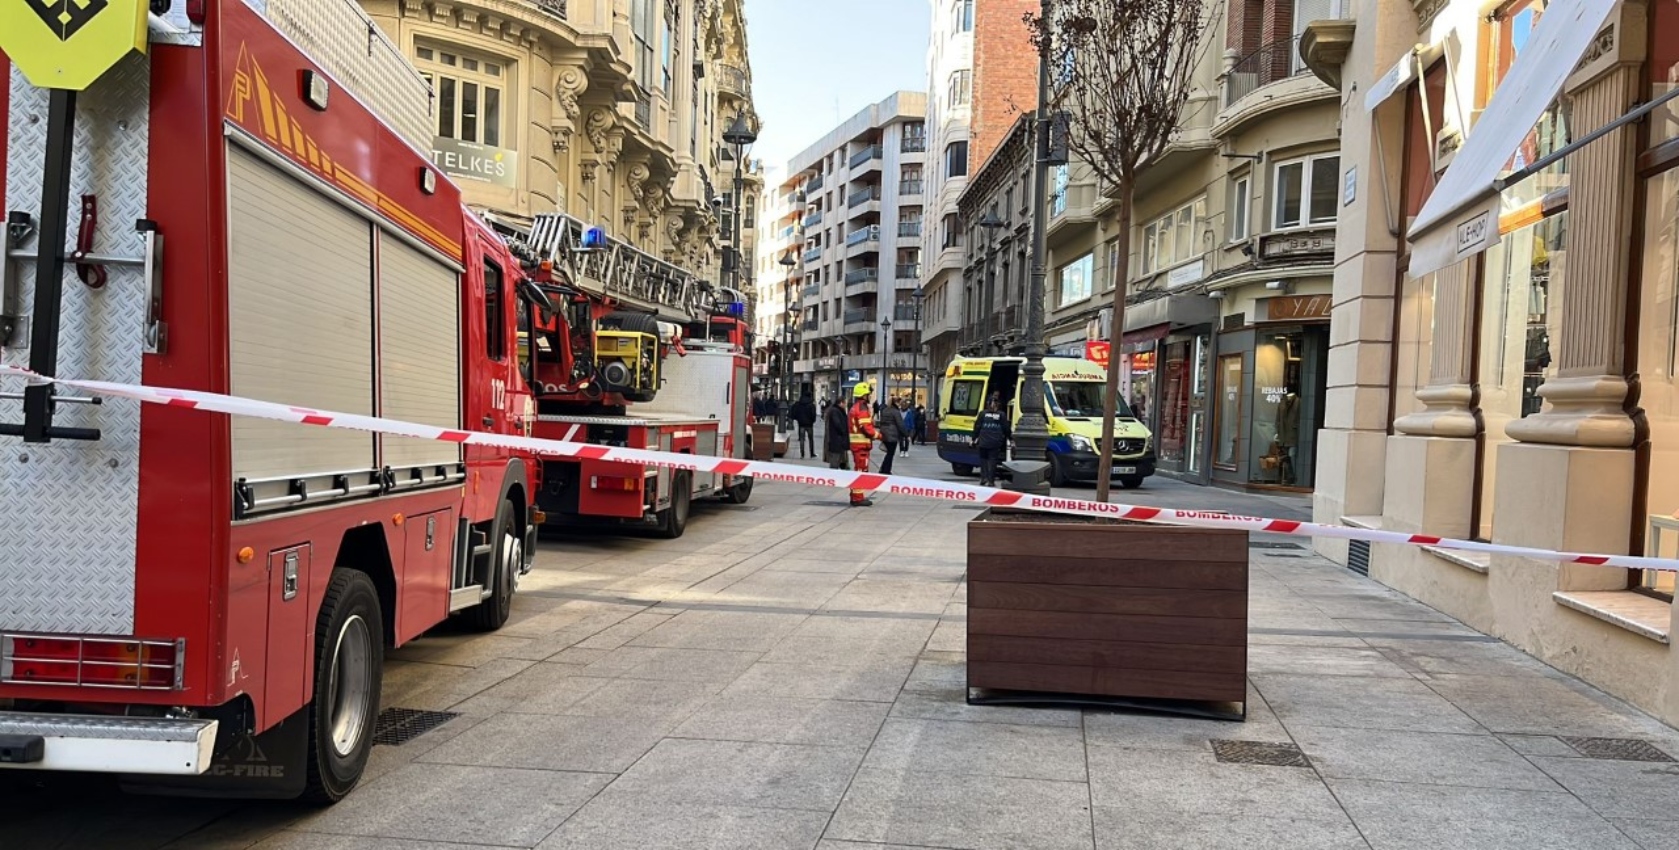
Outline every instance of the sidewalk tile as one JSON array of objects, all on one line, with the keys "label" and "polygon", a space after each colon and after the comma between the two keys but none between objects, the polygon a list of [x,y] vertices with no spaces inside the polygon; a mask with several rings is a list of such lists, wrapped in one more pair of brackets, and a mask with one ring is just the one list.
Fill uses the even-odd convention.
[{"label": "sidewalk tile", "polygon": [[859,700],[891,703],[896,698],[914,664],[909,659],[879,658],[870,666],[862,667],[759,662],[723,691],[725,696],[775,696],[817,699]]},{"label": "sidewalk tile", "polygon": [[677,616],[629,642],[638,646],[766,652],[808,617],[803,613],[748,613],[744,612],[691,610]]},{"label": "sidewalk tile", "polygon": [[794,744],[866,747],[874,740],[888,711],[886,703],[761,696],[717,696],[703,705],[672,733],[673,737]]},{"label": "sidewalk tile", "polygon": [[452,709],[458,712],[477,715],[492,715],[508,711],[537,714],[563,714],[571,705],[611,682],[610,678],[590,676],[573,665],[541,662],[502,682],[462,702]]},{"label": "sidewalk tile", "polygon": [[1296,725],[1290,727],[1298,743],[1324,777],[1356,779],[1377,779],[1410,783],[1540,791],[1560,791],[1562,787],[1495,736],[1482,735],[1315,727]]},{"label": "sidewalk tile", "polygon": [[1252,676],[1252,681],[1284,724],[1307,724],[1353,728],[1474,733],[1486,731],[1466,714],[1422,683],[1412,679],[1399,679],[1268,674]]},{"label": "sidewalk tile", "polygon": [[606,785],[613,778],[604,774],[430,764],[406,766],[362,787],[342,802],[293,824],[293,830],[322,833],[522,846],[532,846],[544,838]]},{"label": "sidewalk tile", "polygon": [[395,839],[359,836],[341,836],[316,833],[284,831],[249,847],[249,850],[476,850],[486,845],[480,844],[447,843],[413,839]]},{"label": "sidewalk tile", "polygon": [[904,686],[905,691],[938,691],[964,687],[967,681],[965,656],[959,653],[941,654],[925,651],[917,662]]},{"label": "sidewalk tile", "polygon": [[1556,677],[1562,675],[1534,658],[1507,644],[1500,642],[1483,642],[1379,639],[1372,642],[1382,654],[1401,666],[1428,675],[1525,676]]},{"label": "sidewalk tile", "polygon": [[584,675],[637,679],[726,683],[731,682],[758,660],[761,653],[720,650],[706,650],[654,647],[623,646],[591,660]]},{"label": "sidewalk tile", "polygon": [[927,689],[920,691],[904,691],[892,706],[891,716],[896,718],[1066,727],[1080,727],[1082,713],[1077,709],[1043,708],[967,704],[965,686],[959,685],[954,688]]},{"label": "sidewalk tile", "polygon": [[1270,674],[1296,674],[1316,676],[1352,676],[1402,678],[1412,678],[1407,671],[1374,649],[1310,646],[1281,646],[1255,645],[1248,648],[1248,670],[1251,675]]},{"label": "sidewalk tile", "polygon": [[1672,826],[1679,831],[1679,763],[1639,762],[1573,758],[1533,757],[1533,762],[1587,805],[1605,817],[1675,820]]},{"label": "sidewalk tile", "polygon": [[1092,798],[1097,806],[1173,814],[1189,819],[1208,811],[1231,817],[1268,817],[1283,813],[1310,820],[1335,821],[1341,817],[1341,809],[1316,772],[1305,768],[1219,763],[1211,752],[1198,753],[1176,750],[1153,750],[1094,745],[1088,747]]},{"label": "sidewalk tile", "polygon": [[1086,778],[1084,737],[1074,728],[919,720],[895,718],[886,721],[863,763],[867,769],[892,772],[915,771],[1084,782]]},{"label": "sidewalk tile", "polygon": [[1331,779],[1330,787],[1375,850],[1415,850],[1419,848],[1470,848],[1482,850],[1639,850],[1638,846],[1572,795],[1565,793],[1468,788],[1361,780]]},{"label": "sidewalk tile", "polygon": [[649,719],[669,719],[672,725],[689,715],[694,710],[725,687],[721,683],[622,678],[613,679],[574,702],[558,713],[584,716]]},{"label": "sidewalk tile", "polygon": [[1200,812],[1189,815],[1152,813],[1134,806],[1120,807],[1098,806],[1095,811],[1096,847],[1100,850],[1251,850],[1255,848],[1285,848],[1289,850],[1368,850],[1369,846],[1347,818],[1317,820],[1291,816],[1286,811],[1267,816],[1234,817],[1218,812]]},{"label": "sidewalk tile", "polygon": [[810,847],[819,839],[829,816],[827,812],[663,802],[608,791],[598,796],[538,846],[538,850],[786,850]]},{"label": "sidewalk tile", "polygon": [[680,739],[667,739],[660,742],[612,785],[613,798],[632,797],[639,801],[791,809],[831,812],[838,804],[863,755],[863,748]]},{"label": "sidewalk tile", "polygon": [[668,732],[668,726],[657,721],[604,717],[585,717],[530,714],[500,714],[433,750],[416,761],[431,763],[532,768],[563,771],[622,772],[648,751]]},{"label": "sidewalk tile", "polygon": [[1259,698],[1250,685],[1247,720],[1240,722],[1123,711],[1086,711],[1084,718],[1085,737],[1090,744],[1142,749],[1189,750],[1211,754],[1210,739],[1217,739],[1285,743],[1291,741],[1290,735],[1263,700]]},{"label": "sidewalk tile", "polygon": [[1609,737],[1645,737],[1655,734],[1673,735],[1672,731],[1626,705],[1579,682],[1561,677],[1523,676],[1501,677],[1453,675],[1429,676],[1427,685],[1491,730],[1502,733],[1566,735]]},{"label": "sidewalk tile", "polygon": [[1610,822],[1622,832],[1635,841],[1642,850],[1679,850],[1679,823],[1669,820],[1629,819],[1611,818]]},{"label": "sidewalk tile", "polygon": [[1092,839],[1088,786],[1083,783],[916,772],[883,771],[866,768],[859,771],[827,830],[827,839],[974,850],[1090,850]]}]

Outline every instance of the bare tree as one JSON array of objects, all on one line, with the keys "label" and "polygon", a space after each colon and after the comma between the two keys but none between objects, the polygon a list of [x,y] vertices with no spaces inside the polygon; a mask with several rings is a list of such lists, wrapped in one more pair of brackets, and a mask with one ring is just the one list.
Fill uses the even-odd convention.
[{"label": "bare tree", "polygon": [[1163,154],[1179,125],[1209,22],[1205,0],[1050,0],[1042,13],[1025,15],[1036,49],[1047,58],[1051,72],[1049,109],[1066,114],[1066,147],[1119,194],[1117,249],[1111,342],[1097,484],[1099,500],[1106,501],[1109,495],[1118,393],[1120,353],[1129,276],[1129,260],[1135,180],[1139,167]]}]

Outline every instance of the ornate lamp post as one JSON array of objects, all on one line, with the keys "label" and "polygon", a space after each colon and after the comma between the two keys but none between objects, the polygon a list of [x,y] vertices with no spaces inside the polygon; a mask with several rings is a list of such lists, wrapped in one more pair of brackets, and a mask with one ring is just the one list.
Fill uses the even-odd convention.
[{"label": "ornate lamp post", "polygon": [[890,316],[881,318],[880,325],[882,329],[884,346],[881,357],[880,382],[876,389],[877,401],[884,403],[887,397],[886,387],[888,372],[888,357],[893,351],[892,338],[891,334],[892,320]]},{"label": "ornate lamp post", "polygon": [[785,254],[778,262],[785,272],[783,280],[784,304],[783,320],[784,322],[781,358],[782,412],[782,429],[791,430],[788,415],[794,394],[792,388],[794,378],[793,357],[795,353],[793,339],[795,317],[797,313],[794,309],[794,279],[797,262],[794,249]]},{"label": "ornate lamp post", "polygon": [[[1031,272],[1026,295],[1025,362],[1019,403],[1020,417],[1014,432],[1016,461],[1010,462],[1011,488],[1047,495],[1047,445],[1049,438],[1043,379],[1045,371],[1044,309],[1046,273],[1048,180],[1051,124],[1049,105],[1052,99],[1050,69],[1051,46],[1040,44],[1037,105],[1032,151],[1033,158]],[[1047,18],[1051,13],[1052,0],[1040,0],[1041,14]]]},{"label": "ornate lamp post", "polygon": [[724,142],[733,148],[735,168],[731,206],[732,223],[731,234],[730,261],[726,264],[730,277],[730,287],[739,293],[742,257],[741,247],[744,242],[741,226],[744,189],[745,148],[757,142],[757,135],[751,127],[744,110],[739,113],[723,135]]},{"label": "ornate lamp post", "polygon": [[912,409],[917,405],[918,394],[919,360],[923,343],[922,334],[922,306],[925,293],[922,287],[918,286],[912,293],[914,306],[915,342],[912,351],[912,364],[911,368],[912,380],[910,402]]}]

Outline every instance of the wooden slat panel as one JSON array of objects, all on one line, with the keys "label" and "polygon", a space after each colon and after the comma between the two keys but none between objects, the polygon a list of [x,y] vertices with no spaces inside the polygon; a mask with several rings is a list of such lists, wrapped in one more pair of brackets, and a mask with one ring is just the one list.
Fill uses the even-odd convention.
[{"label": "wooden slat panel", "polygon": [[1010,582],[1140,588],[1178,588],[1247,591],[1247,562],[1213,561],[1180,561],[1124,560],[1109,558],[1079,558],[1033,559],[998,555],[970,554],[967,561],[969,581]]},{"label": "wooden slat panel", "polygon": [[1246,533],[1160,526],[1075,524],[1057,525],[1005,522],[973,522],[968,525],[968,551],[970,555],[1001,555],[1022,558],[1102,558],[1125,557],[1158,561],[1213,561],[1246,562],[1248,557]]},{"label": "wooden slat panel", "polygon": [[969,635],[967,642],[968,661],[1000,662],[1128,669],[1145,669],[1190,672],[1246,673],[1246,648],[1241,646],[1191,646],[1160,643]]},{"label": "wooden slat panel", "polygon": [[1205,646],[1245,645],[1247,634],[1246,619],[1231,619],[1007,610],[975,608],[970,604],[967,630],[970,635],[981,634],[1077,639],[1178,643]]},{"label": "wooden slat panel", "polygon": [[973,687],[1094,695],[1236,702],[1246,701],[1246,676],[1229,673],[1201,673],[986,662],[970,661],[968,665],[968,684]]},{"label": "wooden slat panel", "polygon": [[1003,609],[1224,618],[1243,618],[1247,611],[1247,593],[1240,590],[1188,590],[1177,588],[1120,588],[1063,584],[1010,583],[977,581],[970,578],[969,604],[974,607]]}]

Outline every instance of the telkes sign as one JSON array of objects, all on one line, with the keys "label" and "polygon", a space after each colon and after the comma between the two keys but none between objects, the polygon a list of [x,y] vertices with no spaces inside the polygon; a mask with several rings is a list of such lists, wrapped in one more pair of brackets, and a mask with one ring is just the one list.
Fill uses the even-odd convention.
[{"label": "telkes sign", "polygon": [[515,151],[442,137],[434,137],[432,154],[435,165],[446,174],[465,180],[514,188],[517,184],[517,155]]}]

